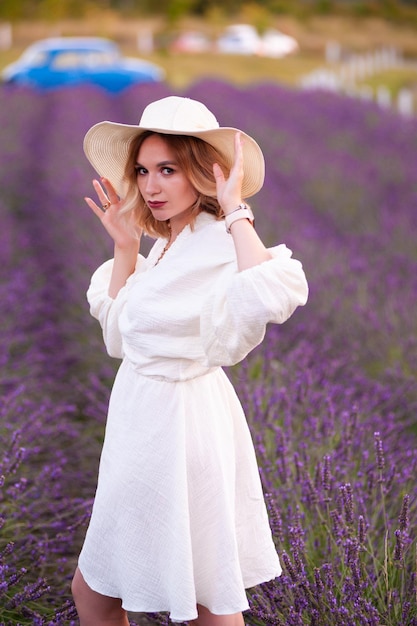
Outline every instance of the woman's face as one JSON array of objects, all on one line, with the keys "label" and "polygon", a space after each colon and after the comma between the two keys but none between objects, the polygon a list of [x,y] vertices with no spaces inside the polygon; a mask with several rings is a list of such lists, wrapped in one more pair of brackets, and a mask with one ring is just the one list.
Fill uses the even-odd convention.
[{"label": "woman's face", "polygon": [[152,135],[145,139],[139,150],[136,162],[137,182],[139,191],[155,219],[161,221],[170,220],[171,227],[178,232],[182,228],[189,223],[191,215],[191,207],[195,203],[198,194],[179,165],[175,153],[169,145],[158,135]]}]

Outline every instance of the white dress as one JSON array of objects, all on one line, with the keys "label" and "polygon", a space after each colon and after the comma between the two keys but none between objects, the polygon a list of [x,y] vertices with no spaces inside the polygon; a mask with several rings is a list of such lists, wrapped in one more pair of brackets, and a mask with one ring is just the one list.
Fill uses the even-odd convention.
[{"label": "white dress", "polygon": [[124,609],[135,612],[168,611],[173,622],[195,620],[197,602],[216,614],[230,614],[248,609],[245,589],[279,576],[281,569],[270,531],[253,444],[240,402],[221,367],[237,363],[263,339],[267,322],[283,323],[307,298],[307,286],[302,267],[284,244],[271,249],[274,259],[238,273],[232,236],[226,233],[224,223],[203,212],[198,216],[193,230],[188,225],[157,264],[166,240],[157,239],[147,259],[139,256],[136,270],[114,300],[106,294],[113,260],[107,261],[94,273],[87,295],[93,316],[99,320],[109,355],[123,359],[111,395],[93,512],[78,564],[89,587],[102,594],[122,599]]}]

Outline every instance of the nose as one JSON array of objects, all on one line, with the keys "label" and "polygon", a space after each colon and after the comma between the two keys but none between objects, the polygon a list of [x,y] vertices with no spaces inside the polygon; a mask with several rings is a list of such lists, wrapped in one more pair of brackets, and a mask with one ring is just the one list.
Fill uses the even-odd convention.
[{"label": "nose", "polygon": [[157,174],[148,173],[146,177],[145,190],[148,195],[154,195],[160,192],[160,186],[158,180]]}]

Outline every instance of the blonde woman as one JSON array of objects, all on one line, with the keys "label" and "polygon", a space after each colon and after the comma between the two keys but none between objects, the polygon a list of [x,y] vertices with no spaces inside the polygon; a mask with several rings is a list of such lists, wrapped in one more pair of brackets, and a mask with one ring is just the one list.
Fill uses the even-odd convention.
[{"label": "blonde woman", "polygon": [[[243,626],[243,611],[249,609],[245,589],[278,577],[282,571],[270,531],[253,445],[242,407],[222,367],[238,363],[263,340],[267,322],[283,323],[307,299],[308,288],[302,267],[284,244],[267,250],[257,234],[252,213],[246,201],[263,186],[264,160],[260,147],[250,136],[234,128],[221,128],[213,114],[199,101],[172,96],[146,106],[138,126],[101,122],[88,131],[84,144],[85,153],[101,178],[93,183],[98,200],[85,200],[114,241],[114,258],[105,262],[94,274],[87,294],[92,314],[100,322],[109,355],[122,360],[112,391],[92,516],[73,581],[73,592],[81,626],[128,626],[127,612],[168,612],[171,620],[202,626]],[[157,239],[146,259],[139,251],[143,234]]]}]

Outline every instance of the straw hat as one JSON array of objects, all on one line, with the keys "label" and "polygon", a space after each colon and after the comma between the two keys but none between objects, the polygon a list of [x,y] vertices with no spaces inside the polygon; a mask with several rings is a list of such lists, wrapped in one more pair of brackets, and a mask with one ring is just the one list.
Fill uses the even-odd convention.
[{"label": "straw hat", "polygon": [[[148,130],[164,134],[183,135],[198,137],[210,144],[223,156],[231,167],[234,160],[234,140],[237,129],[230,127],[220,127],[215,117],[204,104],[188,98],[169,96],[148,105],[144,110],[138,125],[129,125],[104,121],[93,126],[87,133],[84,140],[84,151],[90,162],[99,175],[109,179],[120,196],[124,196],[124,170],[128,155],[130,143],[136,137]],[[243,139],[244,173],[242,188],[242,197],[247,198],[255,194],[263,186],[265,169],[263,153],[255,140],[240,130]]]}]

